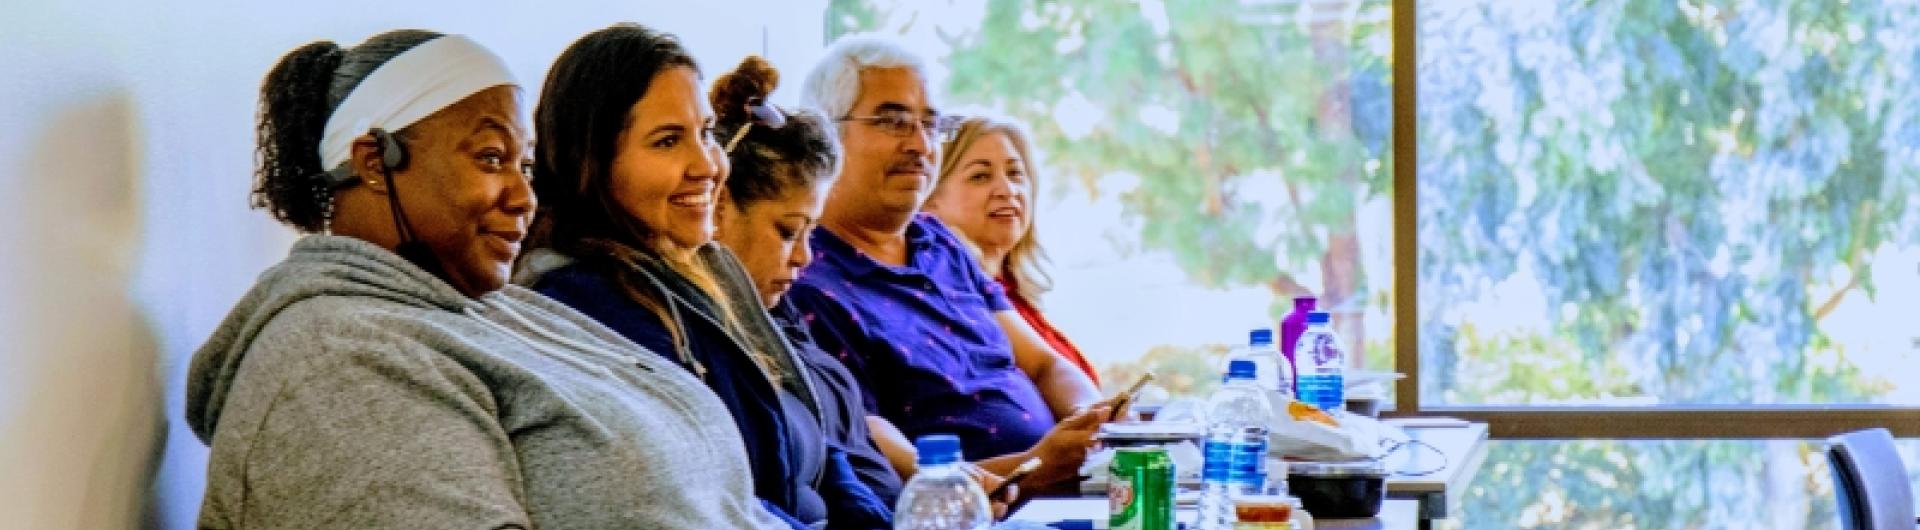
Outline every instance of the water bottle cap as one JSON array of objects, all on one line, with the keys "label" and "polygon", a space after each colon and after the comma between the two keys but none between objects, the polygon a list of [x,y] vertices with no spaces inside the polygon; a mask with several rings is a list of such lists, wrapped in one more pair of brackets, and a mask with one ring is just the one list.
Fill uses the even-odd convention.
[{"label": "water bottle cap", "polygon": [[1229,362],[1227,377],[1228,380],[1242,379],[1254,379],[1257,374],[1257,369],[1255,364],[1252,360],[1244,359],[1237,359]]},{"label": "water bottle cap", "polygon": [[961,460],[961,446],[959,438],[955,435],[949,434],[930,434],[918,438],[915,443],[918,454],[918,464],[922,466],[942,465],[954,463]]},{"label": "water bottle cap", "polygon": [[1274,344],[1273,330],[1267,328],[1252,329],[1249,333],[1249,345],[1254,346],[1269,346]]},{"label": "water bottle cap", "polygon": [[1307,321],[1310,324],[1322,324],[1330,322],[1330,313],[1319,311],[1308,312]]},{"label": "water bottle cap", "polygon": [[1298,296],[1293,299],[1294,305],[1298,310],[1300,308],[1311,309],[1317,306],[1317,297],[1313,296]]}]

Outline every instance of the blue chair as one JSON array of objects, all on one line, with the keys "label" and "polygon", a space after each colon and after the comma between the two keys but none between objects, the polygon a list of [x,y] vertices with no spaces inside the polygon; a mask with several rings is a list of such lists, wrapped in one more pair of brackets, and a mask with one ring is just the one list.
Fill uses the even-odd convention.
[{"label": "blue chair", "polygon": [[1830,438],[1826,452],[1834,478],[1834,487],[1838,500],[1836,507],[1844,530],[1910,530],[1916,528],[1916,517],[1909,476],[1895,447],[1893,438],[1887,429],[1877,428],[1844,434]]}]

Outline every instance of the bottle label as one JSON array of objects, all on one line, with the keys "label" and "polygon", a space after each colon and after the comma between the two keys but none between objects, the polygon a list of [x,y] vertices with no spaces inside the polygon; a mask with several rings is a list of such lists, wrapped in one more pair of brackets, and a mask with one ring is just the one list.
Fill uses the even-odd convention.
[{"label": "bottle label", "polygon": [[1335,411],[1344,409],[1344,376],[1337,374],[1326,375],[1316,374],[1300,378],[1299,384],[1300,390],[1300,401],[1313,405],[1325,411]]},{"label": "bottle label", "polygon": [[1208,439],[1203,443],[1203,461],[1202,476],[1203,482],[1218,482],[1222,483],[1231,481],[1234,456],[1234,445],[1231,441]]},{"label": "bottle label", "polygon": [[1233,465],[1231,481],[1246,491],[1257,493],[1264,487],[1266,477],[1264,466],[1267,447],[1264,431],[1256,433],[1249,433],[1244,440],[1236,444],[1233,453]]}]

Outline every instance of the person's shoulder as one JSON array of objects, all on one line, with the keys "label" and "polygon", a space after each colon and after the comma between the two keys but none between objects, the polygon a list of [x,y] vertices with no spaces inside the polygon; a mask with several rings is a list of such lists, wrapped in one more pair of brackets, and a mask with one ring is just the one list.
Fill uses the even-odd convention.
[{"label": "person's shoulder", "polygon": [[911,226],[911,230],[918,230],[935,250],[967,259],[974,259],[974,254],[966,242],[945,223],[933,214],[923,212],[916,214]]},{"label": "person's shoulder", "polygon": [[957,243],[957,237],[950,227],[937,216],[926,212],[917,212],[910,224],[911,228],[920,230],[932,237],[945,240],[952,243]]},{"label": "person's shoulder", "polygon": [[471,345],[483,330],[473,325],[466,314],[434,308],[425,308],[360,297],[313,297],[286,307],[254,337],[249,347],[248,363],[275,367],[275,371],[292,378],[321,377],[337,372],[342,365],[376,365],[415,368],[447,366],[458,351],[486,349]]},{"label": "person's shoulder", "polygon": [[830,276],[837,280],[852,273],[849,261],[857,257],[857,252],[825,226],[816,226],[810,237],[810,247],[814,254],[811,262],[796,282],[806,282],[809,276]]},{"label": "person's shoulder", "polygon": [[532,290],[567,305],[571,305],[583,298],[593,298],[613,292],[613,283],[610,278],[580,263],[572,263],[555,268],[540,275],[538,279],[526,287]]},{"label": "person's shoulder", "polygon": [[855,258],[831,245],[821,245],[819,234],[827,234],[822,227],[814,236],[812,248],[815,254],[811,263],[805,267],[794,281],[793,289],[807,287],[828,292],[842,292],[846,290],[851,278],[856,275],[855,270],[848,261]]},{"label": "person's shoulder", "polygon": [[822,320],[829,323],[851,321],[856,310],[849,302],[854,295],[843,284],[837,283],[821,285],[796,282],[783,297],[782,304],[789,306],[791,310],[790,316],[797,325],[808,326],[813,325]]},{"label": "person's shoulder", "polygon": [[791,308],[794,315],[798,315],[805,311],[829,302],[836,302],[841,295],[836,293],[833,287],[839,287],[835,284],[819,282],[817,278],[812,281],[808,281],[809,274],[802,274],[800,278],[796,280],[782,297],[781,305]]}]

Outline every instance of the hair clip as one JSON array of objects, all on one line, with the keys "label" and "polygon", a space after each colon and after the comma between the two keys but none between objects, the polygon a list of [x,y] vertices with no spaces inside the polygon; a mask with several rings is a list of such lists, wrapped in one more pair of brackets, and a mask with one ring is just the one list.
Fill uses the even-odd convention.
[{"label": "hair clip", "polygon": [[785,124],[785,118],[784,113],[770,103],[766,103],[758,98],[749,101],[746,105],[750,118],[732,137],[725,146],[725,151],[731,153],[752,127],[756,124],[772,129],[782,128]]}]

